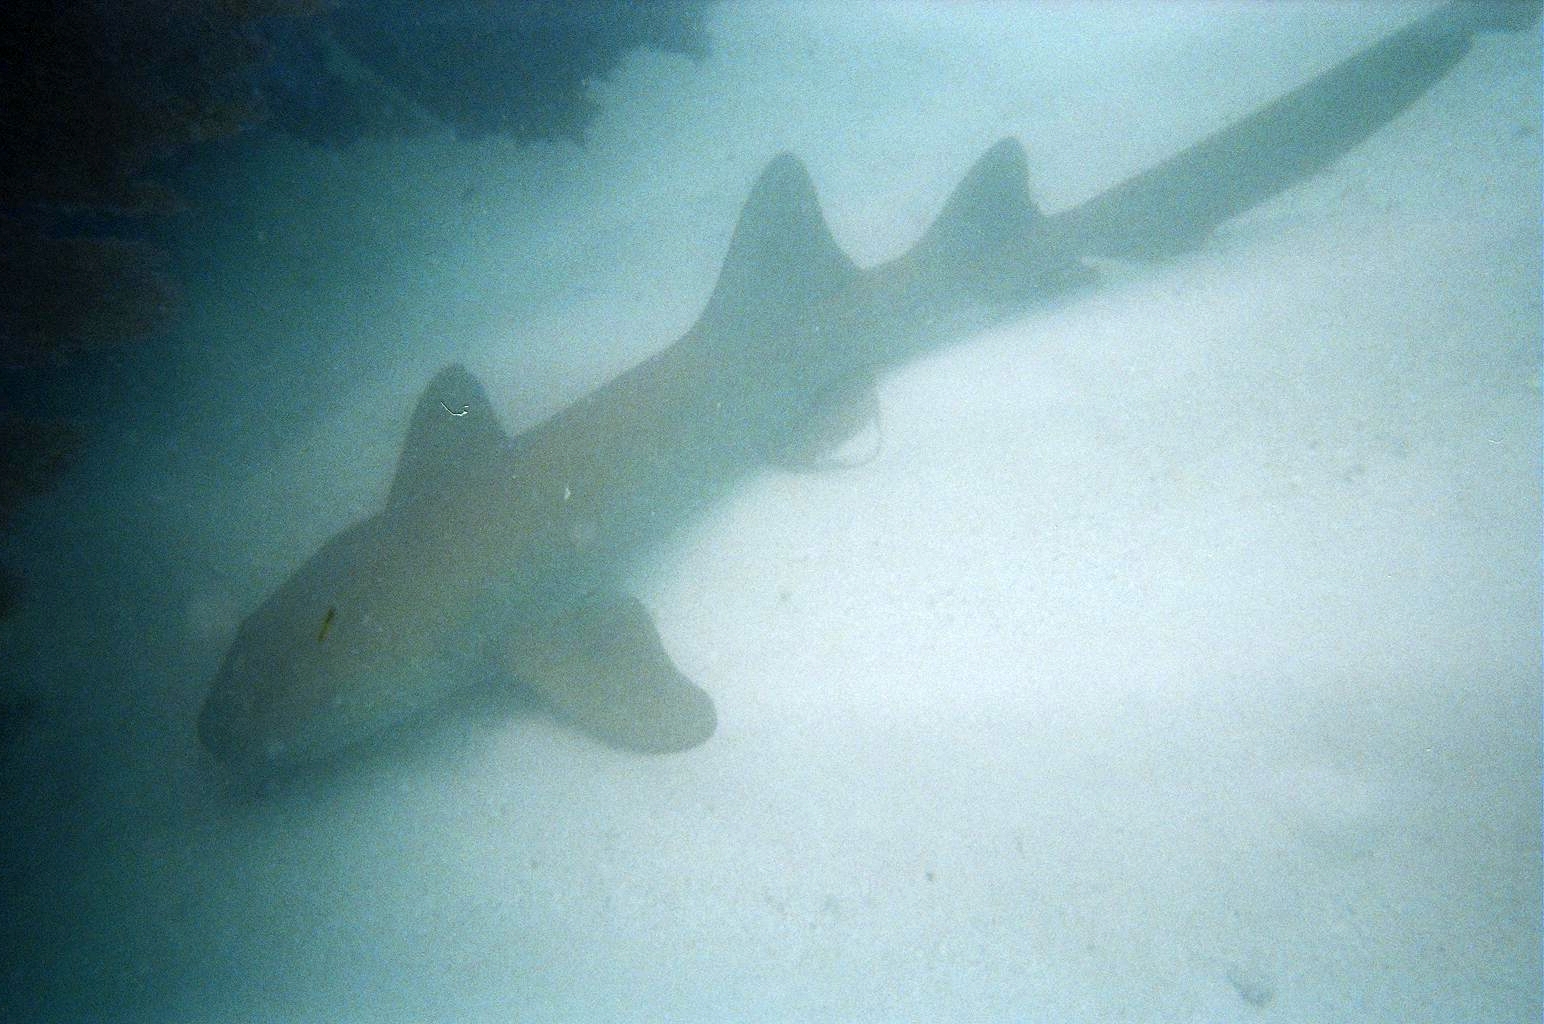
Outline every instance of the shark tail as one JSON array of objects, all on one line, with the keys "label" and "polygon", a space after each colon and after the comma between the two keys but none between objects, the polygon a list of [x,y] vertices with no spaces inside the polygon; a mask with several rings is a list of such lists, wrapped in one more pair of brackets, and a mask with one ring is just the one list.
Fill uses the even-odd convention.
[{"label": "shark tail", "polygon": [[1055,229],[1078,252],[1093,257],[1156,258],[1196,248],[1217,226],[1322,170],[1414,103],[1468,52],[1474,32],[1526,30],[1538,22],[1538,2],[1476,2],[1461,0],[1438,9],[1181,152],[1053,218]]}]

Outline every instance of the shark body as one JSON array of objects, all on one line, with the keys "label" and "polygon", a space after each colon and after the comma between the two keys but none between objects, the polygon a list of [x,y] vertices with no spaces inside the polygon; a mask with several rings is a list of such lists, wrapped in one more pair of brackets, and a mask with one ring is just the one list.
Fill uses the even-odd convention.
[{"label": "shark body", "polygon": [[679,341],[517,438],[505,435],[479,383],[460,365],[441,370],[418,401],[384,510],[333,537],[242,624],[199,719],[203,744],[232,767],[259,769],[320,758],[440,700],[479,670],[490,652],[563,717],[614,745],[645,751],[676,751],[702,742],[715,728],[713,703],[672,666],[642,605],[617,587],[628,561],[726,494],[746,474],[814,444],[808,425],[863,423],[841,407],[868,405],[867,376],[995,316],[1086,281],[1091,272],[1059,248],[1028,198],[1022,149],[1004,141],[979,161],[923,240],[907,256],[865,273],[858,270],[830,237],[805,168],[789,155],[766,167],[745,205],[716,287],[696,325]]},{"label": "shark body", "polygon": [[790,154],[773,159],[750,192],[713,293],[695,326],[680,340],[519,437],[507,436],[478,382],[460,365],[441,370],[418,400],[385,508],[330,539],[243,622],[208,694],[197,725],[203,745],[234,771],[262,773],[328,756],[431,706],[485,672],[489,656],[540,695],[555,714],[611,745],[650,753],[684,750],[707,740],[717,725],[713,701],[673,666],[643,605],[622,589],[626,566],[768,463],[800,462],[862,424],[872,407],[872,375],[938,345],[1022,313],[1095,279],[1083,257],[1157,255],[1193,247],[1215,226],[1319,168],[1405,107],[1461,57],[1478,22],[1456,4],[1415,23],[1230,128],[1074,209],[1047,218],[1029,200],[1024,154],[1014,140],[1001,141],[976,163],[917,245],[891,263],[860,271],[831,238],[807,172]]}]

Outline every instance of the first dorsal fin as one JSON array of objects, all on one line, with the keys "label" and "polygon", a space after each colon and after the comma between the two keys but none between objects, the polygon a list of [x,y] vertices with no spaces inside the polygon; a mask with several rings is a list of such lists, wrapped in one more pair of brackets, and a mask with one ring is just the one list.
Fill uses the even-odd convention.
[{"label": "first dorsal fin", "polygon": [[763,324],[774,323],[850,282],[859,272],[835,241],[820,209],[818,197],[805,167],[792,154],[784,153],[772,160],[759,177],[744,206],[718,280],[701,318],[704,325],[715,325],[730,321],[758,321]]},{"label": "first dorsal fin", "polygon": [[414,410],[388,499],[388,507],[401,504],[431,491],[443,492],[493,466],[508,440],[480,382],[463,366],[454,363],[441,370],[424,390]]}]

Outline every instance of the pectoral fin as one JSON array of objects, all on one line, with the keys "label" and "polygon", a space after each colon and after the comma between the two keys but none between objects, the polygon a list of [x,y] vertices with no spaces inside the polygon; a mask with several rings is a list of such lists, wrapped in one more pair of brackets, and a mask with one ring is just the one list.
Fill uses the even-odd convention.
[{"label": "pectoral fin", "polygon": [[509,670],[539,693],[559,717],[613,746],[640,752],[657,753],[680,751],[702,743],[715,731],[716,715],[711,698],[676,669],[663,648],[651,618],[638,599],[617,591],[598,591],[565,614],[509,643],[505,650]]}]

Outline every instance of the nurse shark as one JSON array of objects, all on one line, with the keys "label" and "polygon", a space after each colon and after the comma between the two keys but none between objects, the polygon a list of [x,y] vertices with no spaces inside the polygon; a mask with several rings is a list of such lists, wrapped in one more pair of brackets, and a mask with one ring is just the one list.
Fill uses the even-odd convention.
[{"label": "nurse shark", "polygon": [[1016,140],[1004,139],[979,158],[913,249],[889,263],[860,270],[832,238],[805,167],[788,153],[771,160],[749,193],[714,290],[696,324],[677,342],[517,437],[507,435],[477,379],[457,364],[437,373],[416,404],[385,506],[331,538],[241,624],[198,717],[199,739],[218,760],[238,773],[264,774],[332,755],[446,700],[495,663],[538,695],[555,716],[613,746],[652,754],[684,750],[708,740],[717,725],[713,701],[674,666],[644,605],[624,589],[629,567],[759,468],[824,464],[820,456],[865,425],[874,413],[873,378],[907,359],[1095,283],[1088,257],[1158,257],[1200,245],[1215,226],[1322,168],[1412,102],[1459,60],[1480,28],[1522,28],[1537,16],[1537,7],[1453,4],[1417,21],[1253,114],[1073,209],[1047,217],[1030,200],[1024,153]]}]

